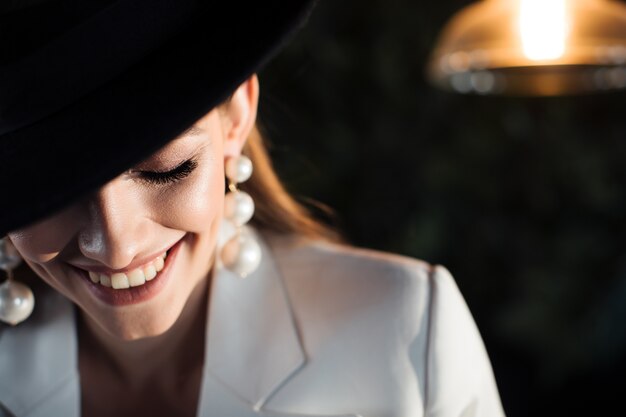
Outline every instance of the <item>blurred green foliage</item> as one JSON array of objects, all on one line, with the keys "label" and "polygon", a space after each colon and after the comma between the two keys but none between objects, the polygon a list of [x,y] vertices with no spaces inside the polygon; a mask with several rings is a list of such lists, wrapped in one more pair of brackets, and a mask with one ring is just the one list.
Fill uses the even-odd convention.
[{"label": "blurred green foliage", "polygon": [[322,0],[304,32],[261,73],[262,92],[261,114],[276,166],[291,192],[326,203],[337,211],[338,225],[354,244],[400,253],[445,265],[452,271],[476,319],[490,353],[508,415],[574,415],[585,406],[610,407],[618,402],[626,363],[626,257],[624,241],[626,234],[626,92],[576,97],[523,99],[452,95],[434,89],[424,80],[424,70],[430,49],[446,20],[469,1],[422,2],[405,0]]}]

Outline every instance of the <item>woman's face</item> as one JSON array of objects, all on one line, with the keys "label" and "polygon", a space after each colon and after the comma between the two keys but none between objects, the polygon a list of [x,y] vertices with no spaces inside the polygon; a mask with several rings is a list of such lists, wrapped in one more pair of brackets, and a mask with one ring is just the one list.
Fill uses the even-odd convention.
[{"label": "woman's face", "polygon": [[58,213],[24,229],[13,231],[9,237],[30,267],[47,283],[78,305],[85,314],[109,334],[128,340],[161,334],[173,325],[193,291],[206,278],[212,265],[224,199],[224,162],[226,158],[238,155],[254,123],[258,91],[257,79],[253,77],[238,88],[229,102],[209,113],[188,130],[149,158],[113,180],[89,196]]}]

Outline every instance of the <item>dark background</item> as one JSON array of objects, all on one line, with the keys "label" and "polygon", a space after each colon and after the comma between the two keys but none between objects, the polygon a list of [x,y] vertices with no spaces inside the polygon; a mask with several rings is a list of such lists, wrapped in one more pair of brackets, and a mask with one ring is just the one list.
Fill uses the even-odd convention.
[{"label": "dark background", "polygon": [[554,98],[504,98],[454,95],[433,89],[424,79],[424,66],[437,35],[449,17],[471,1],[327,0],[320,3],[306,28],[261,74],[262,91],[261,116],[272,144],[271,152],[282,178],[293,193],[325,203],[337,212],[336,224],[355,245],[400,253],[445,265],[451,270],[474,315],[489,352],[507,416],[603,415],[614,407],[621,408],[626,366],[626,255],[624,248],[626,209],[626,120],[623,115],[626,93]]}]

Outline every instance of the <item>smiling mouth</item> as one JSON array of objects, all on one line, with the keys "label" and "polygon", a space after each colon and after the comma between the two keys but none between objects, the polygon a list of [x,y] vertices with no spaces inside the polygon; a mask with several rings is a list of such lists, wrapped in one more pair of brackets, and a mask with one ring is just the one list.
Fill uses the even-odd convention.
[{"label": "smiling mouth", "polygon": [[110,275],[91,271],[87,271],[90,279],[95,284],[99,284],[104,287],[116,289],[126,289],[132,287],[139,287],[156,278],[163,269],[168,252],[165,252],[148,263],[125,273],[121,272]]},{"label": "smiling mouth", "polygon": [[88,291],[102,302],[114,306],[124,306],[148,301],[160,293],[172,278],[172,268],[174,268],[178,253],[185,240],[185,235],[172,246],[158,256],[154,257],[151,261],[130,270],[120,271],[92,271],[74,266],[86,283]]}]

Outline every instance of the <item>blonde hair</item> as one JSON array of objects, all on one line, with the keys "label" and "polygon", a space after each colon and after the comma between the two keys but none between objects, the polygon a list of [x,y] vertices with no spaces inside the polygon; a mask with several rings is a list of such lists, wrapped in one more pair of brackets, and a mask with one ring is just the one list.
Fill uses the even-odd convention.
[{"label": "blonde hair", "polygon": [[[255,213],[251,223],[260,230],[282,234],[297,234],[313,238],[335,241],[340,240],[339,234],[315,219],[307,208],[298,202],[288,193],[275,172],[270,159],[261,133],[258,126],[255,126],[242,152],[252,160],[254,171],[252,177],[239,187],[249,193],[255,202]],[[316,205],[328,214],[328,209],[321,205]]]}]

